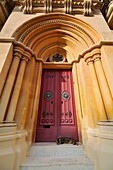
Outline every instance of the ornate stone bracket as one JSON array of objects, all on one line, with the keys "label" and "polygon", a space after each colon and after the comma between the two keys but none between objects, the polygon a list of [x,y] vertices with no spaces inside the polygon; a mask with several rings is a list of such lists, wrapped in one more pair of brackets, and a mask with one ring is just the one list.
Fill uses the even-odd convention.
[{"label": "ornate stone bracket", "polygon": [[85,15],[86,16],[91,16],[92,14],[92,9],[93,7],[98,8],[99,8],[98,4],[101,3],[97,0],[77,0],[79,1],[75,0],[20,0],[20,3],[21,7],[20,7],[23,11],[25,14],[38,13],[48,13],[57,12],[61,12],[69,14],[74,14],[79,13],[80,15],[80,13]]}]

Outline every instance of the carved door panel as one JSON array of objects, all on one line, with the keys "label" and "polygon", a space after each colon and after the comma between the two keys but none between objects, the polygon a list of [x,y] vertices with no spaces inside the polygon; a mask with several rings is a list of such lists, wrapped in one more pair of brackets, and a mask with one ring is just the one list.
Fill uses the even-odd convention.
[{"label": "carved door panel", "polygon": [[59,80],[60,84],[59,89],[60,94],[59,95],[59,110],[58,112],[60,116],[58,119],[58,136],[65,137],[71,137],[75,139],[77,142],[78,138],[77,126],[76,117],[75,108],[74,99],[73,82],[72,77],[72,73],[73,72],[65,70],[67,71],[60,71],[59,74]]},{"label": "carved door panel", "polygon": [[55,141],[58,137],[62,136],[71,137],[77,140],[78,140],[77,125],[76,120],[75,107],[74,102],[73,91],[72,76],[71,71],[63,71],[49,70],[45,70],[43,71],[42,82],[42,86],[40,98],[39,113],[37,127],[36,141]]}]

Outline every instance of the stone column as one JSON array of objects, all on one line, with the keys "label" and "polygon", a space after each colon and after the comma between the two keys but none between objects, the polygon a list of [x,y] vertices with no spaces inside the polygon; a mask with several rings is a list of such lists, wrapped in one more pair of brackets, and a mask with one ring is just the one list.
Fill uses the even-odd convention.
[{"label": "stone column", "polygon": [[35,99],[36,91],[37,75],[38,69],[37,64],[34,57],[33,59],[32,57],[31,66],[32,64],[31,68],[32,67],[30,74],[34,75],[33,76],[31,83],[30,81],[31,86],[30,84],[31,88],[30,93],[29,103],[30,103],[28,106],[28,113],[26,121],[25,128],[26,129],[28,134],[27,137],[27,142],[29,146],[31,145],[32,141],[32,136],[33,126],[34,120],[33,111]]},{"label": "stone column", "polygon": [[93,118],[96,123],[99,121],[97,120],[106,120],[106,114],[105,109],[102,98],[101,94],[100,89],[97,78],[94,66],[94,60],[90,57],[86,59],[87,65],[88,63],[90,73],[90,77],[92,84],[92,89],[94,96],[93,103],[95,111],[95,115],[93,115]]},{"label": "stone column", "polygon": [[101,61],[101,59],[100,54],[96,54],[94,57],[94,64],[98,80],[100,88],[100,89],[102,96],[103,101],[105,106],[105,111],[106,109],[108,119],[113,119],[113,101],[112,97],[108,84],[103,68]]},{"label": "stone column", "polygon": [[32,116],[33,117],[32,120],[33,123],[31,124],[31,128],[33,132],[32,138],[33,136],[33,141],[35,141],[36,131],[37,122],[38,116],[39,103],[40,95],[41,86],[42,72],[42,68],[43,64],[42,61],[39,61],[37,62],[38,66],[38,72],[37,76],[38,74],[37,78],[36,87],[36,91],[35,95],[34,104]]},{"label": "stone column", "polygon": [[73,79],[74,94],[75,100],[76,112],[77,112],[76,116],[77,114],[77,119],[78,129],[79,141],[82,142],[81,126],[82,116],[81,103],[80,94],[78,81],[77,68],[76,67],[77,63],[73,63],[72,71]]},{"label": "stone column", "polygon": [[6,115],[6,112],[10,98],[14,84],[18,68],[21,57],[22,57],[23,49],[22,47],[17,45],[18,46],[15,46],[14,52],[14,56],[11,66],[8,76],[8,78],[7,78],[5,86],[1,97],[0,108],[0,121],[3,121]]},{"label": "stone column", "polygon": [[[18,127],[19,130],[25,129],[24,128],[26,120],[27,113],[28,109],[29,101],[29,96],[31,88],[30,83],[32,81],[32,77],[33,75],[31,74],[32,70],[32,66],[31,68],[32,64],[29,62],[28,64],[29,59],[30,61],[31,55],[32,55],[30,51],[26,50],[24,54],[23,53],[22,61],[23,59],[21,67],[22,71],[25,71],[26,63],[28,63],[27,66],[23,82],[22,81],[22,86],[19,97],[18,104],[16,109],[15,118],[15,122],[17,123]],[[17,97],[18,99],[18,96]]]},{"label": "stone column", "polygon": [[22,60],[20,64],[20,68],[19,69],[17,78],[14,89],[11,100],[8,111],[6,119],[6,121],[13,121],[14,118],[17,105],[20,92],[22,85],[22,83],[23,79],[26,66],[27,62],[28,62],[28,58],[24,58],[26,57],[22,58]]},{"label": "stone column", "polygon": [[[79,105],[81,105],[78,107],[81,107],[81,112],[83,117],[82,121],[84,119],[87,119],[88,123],[89,126],[93,128],[93,126],[94,128],[96,123],[93,118],[94,111],[92,114],[91,110],[92,112],[92,105],[89,105],[92,103],[91,99],[92,95],[91,94],[87,94],[91,92],[87,90],[90,90],[87,87],[87,85],[89,85],[87,81],[88,81],[87,78],[89,76],[85,75],[88,73],[86,71],[85,73],[85,68],[84,63],[85,65],[84,60],[83,62],[81,58],[80,63],[81,61],[81,66],[79,62],[79,67],[78,69],[79,73],[75,75],[80,78],[78,78],[76,79],[76,83],[74,83],[75,85],[78,84],[78,88],[79,86],[78,90],[77,89],[77,85],[75,91],[75,96],[76,96],[78,92],[76,92],[79,91],[80,99],[80,100],[79,104],[77,102],[77,108],[78,106]],[[90,99],[90,104],[89,102]]]}]

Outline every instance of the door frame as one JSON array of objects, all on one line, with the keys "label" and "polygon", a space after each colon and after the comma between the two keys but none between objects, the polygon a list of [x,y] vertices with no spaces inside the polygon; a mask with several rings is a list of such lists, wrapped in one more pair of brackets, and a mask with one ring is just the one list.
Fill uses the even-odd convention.
[{"label": "door frame", "polygon": [[[72,78],[73,76],[73,69],[75,69],[75,62],[69,63],[57,62],[59,63],[47,62],[38,61],[38,63],[41,63],[41,71],[38,71],[38,77],[40,77],[40,87],[37,89],[39,89],[38,96],[39,100],[38,101],[38,105],[36,111],[37,109],[37,111],[34,124],[33,139],[34,143],[35,142],[36,136],[36,131],[38,120],[37,122],[39,111],[38,113],[39,109],[40,95],[41,88],[41,84],[42,76],[43,69],[47,69],[52,70],[50,69],[54,70],[52,69],[68,70],[68,69],[70,70],[71,68],[72,72]],[[78,131],[78,135],[79,141],[82,141],[81,136],[81,131],[80,122],[79,115],[77,113],[77,108],[76,110],[76,115]],[[78,96],[75,96],[76,92],[75,94],[75,87],[73,87],[74,91],[74,95],[75,106],[76,109],[76,97]],[[76,71],[75,72],[76,74]]]}]

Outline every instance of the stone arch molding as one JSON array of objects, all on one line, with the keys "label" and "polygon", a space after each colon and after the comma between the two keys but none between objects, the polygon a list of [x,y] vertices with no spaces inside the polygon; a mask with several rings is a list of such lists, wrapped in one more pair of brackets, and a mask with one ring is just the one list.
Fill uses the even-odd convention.
[{"label": "stone arch molding", "polygon": [[47,58],[47,57],[58,52],[66,56],[68,62],[71,62],[76,59],[79,55],[81,53],[92,46],[100,42],[101,37],[100,36],[90,25],[74,17],[66,14],[47,14],[30,20],[25,23],[18,28],[13,35],[13,36],[16,40],[17,41],[23,44],[31,50],[32,50],[35,55],[37,59],[42,58],[45,62]]}]

